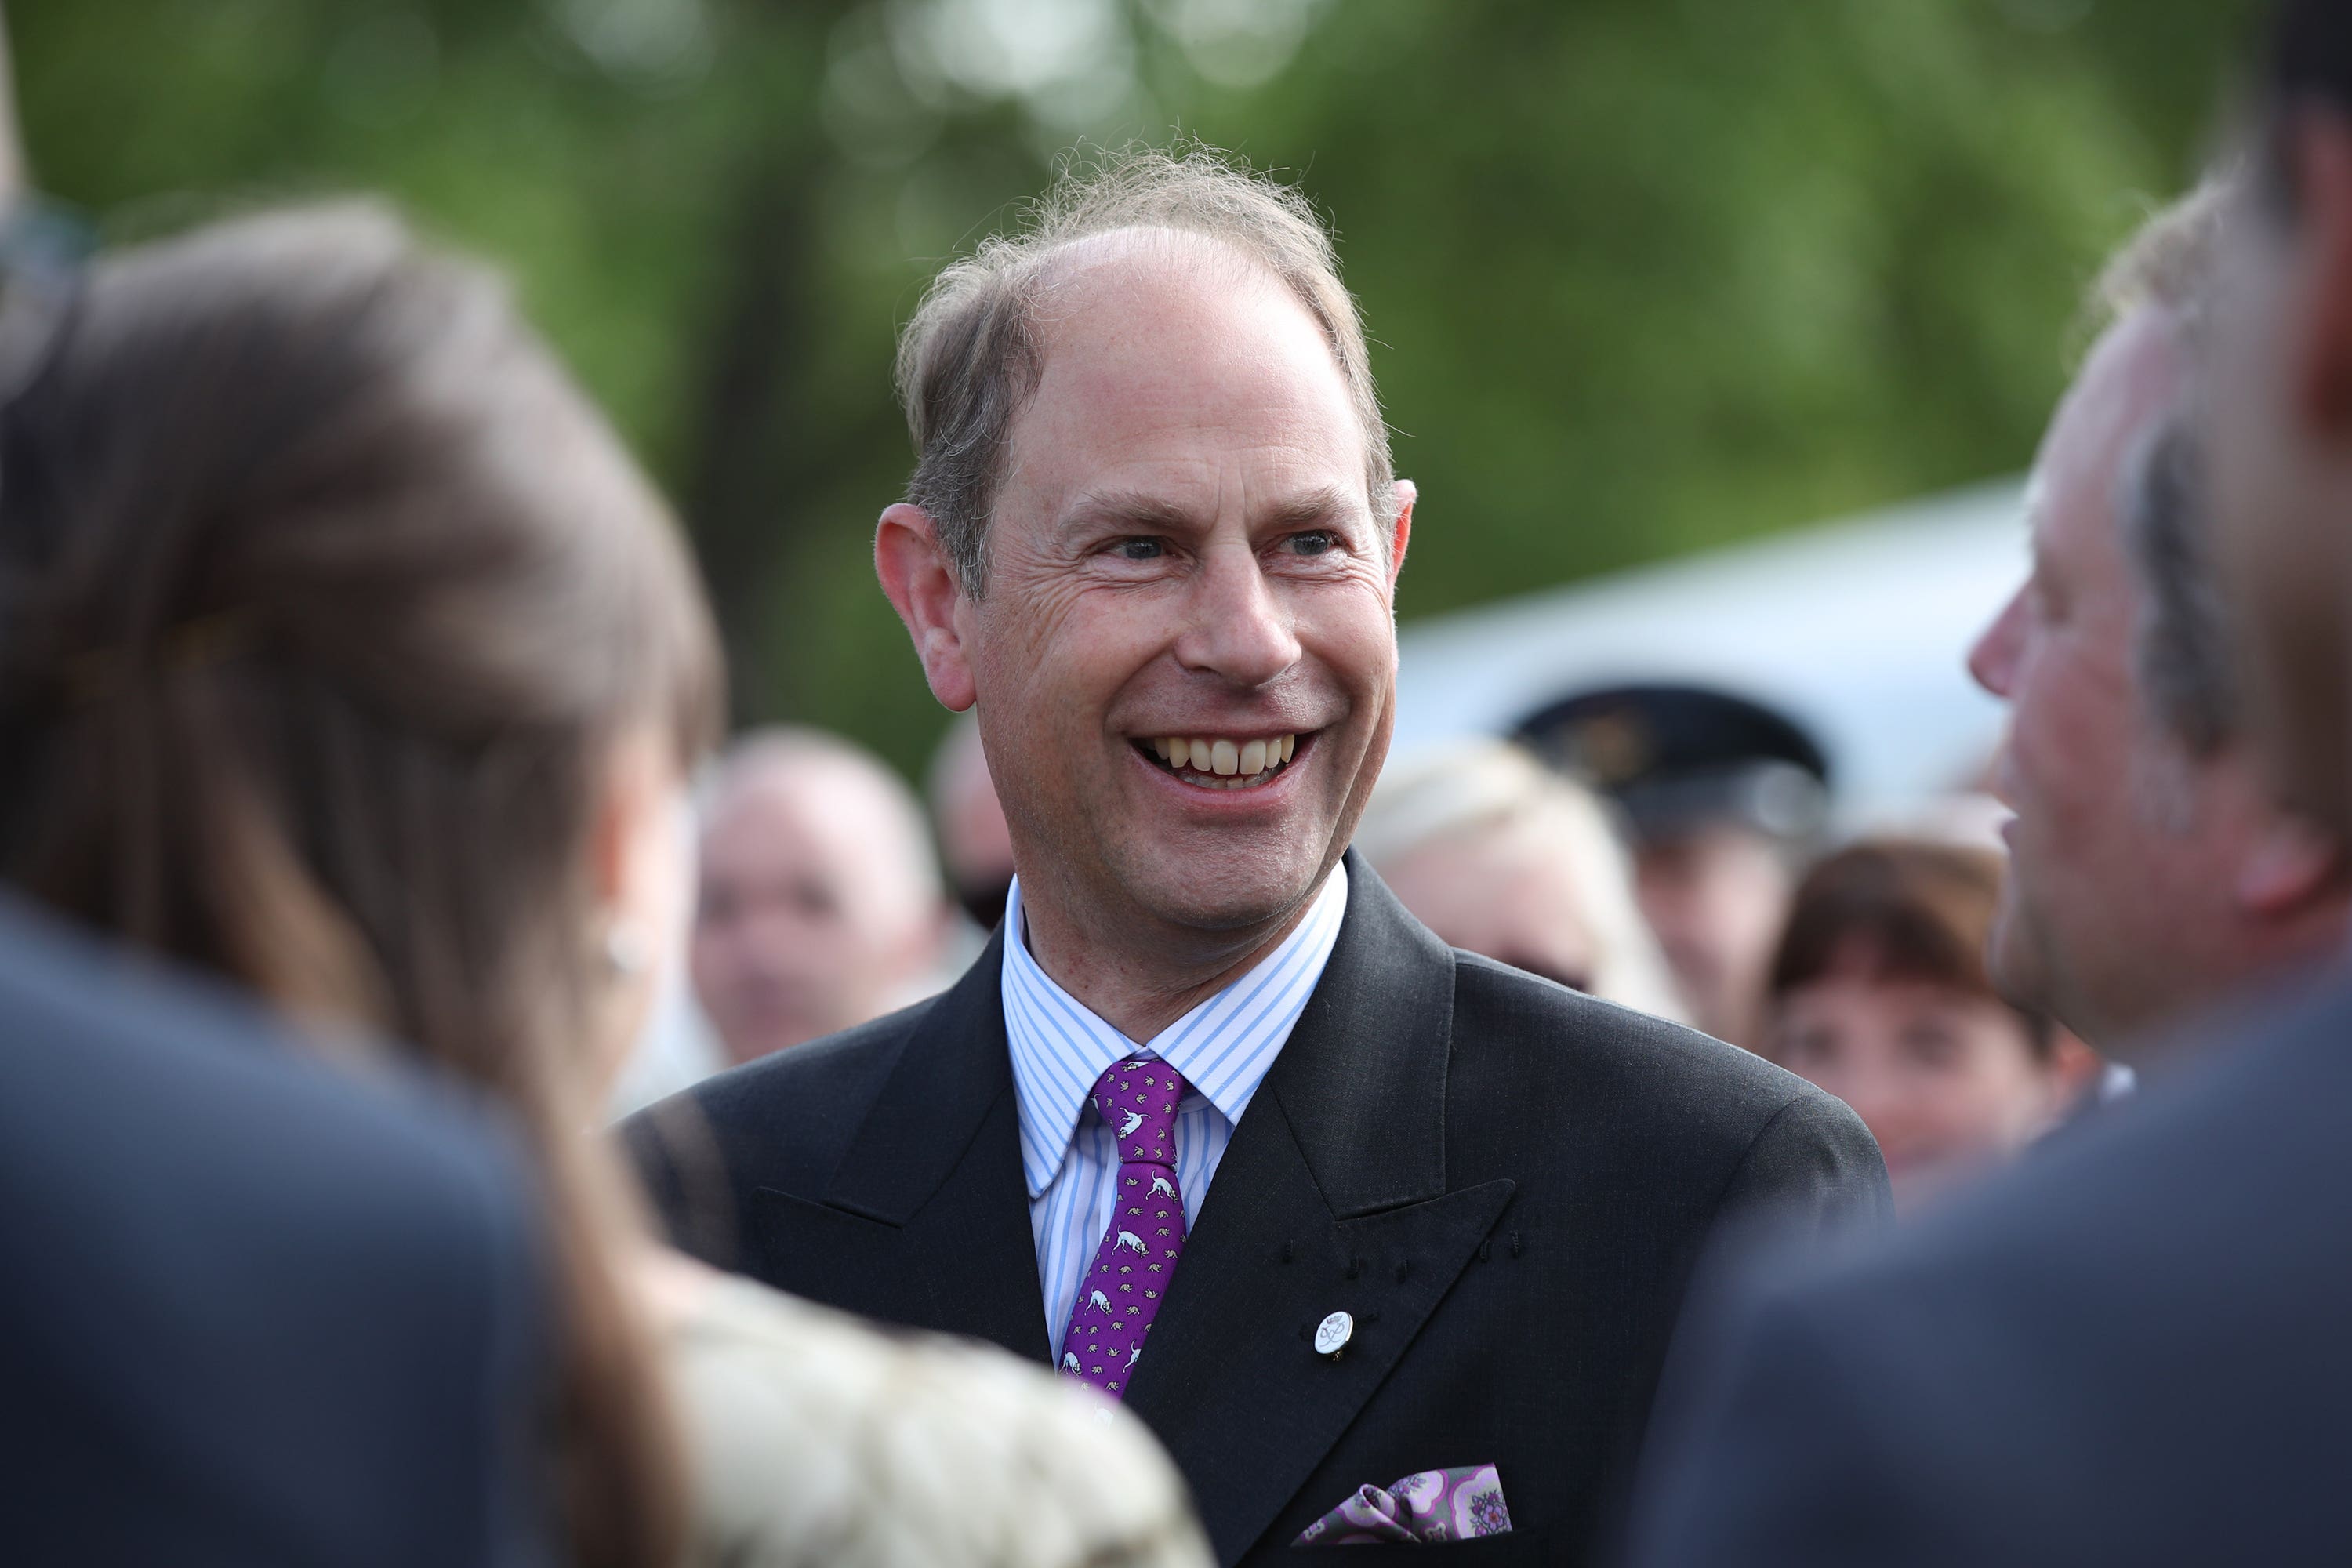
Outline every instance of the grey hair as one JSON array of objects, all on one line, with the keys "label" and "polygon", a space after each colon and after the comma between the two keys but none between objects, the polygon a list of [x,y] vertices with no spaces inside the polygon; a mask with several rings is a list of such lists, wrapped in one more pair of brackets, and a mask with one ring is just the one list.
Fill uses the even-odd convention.
[{"label": "grey hair", "polygon": [[2228,743],[2234,734],[2231,646],[2223,599],[2212,574],[2204,536],[2209,521],[2196,427],[2198,349],[2219,283],[2222,242],[2241,200],[2240,181],[2226,174],[2209,178],[2189,195],[2152,216],[2105,268],[2095,296],[2109,321],[2145,309],[2161,311],[2180,345],[2189,384],[2128,453],[2117,492],[2124,542],[2147,598],[2136,648],[2137,679],[2156,715],[2195,756],[2209,756]]},{"label": "grey hair", "polygon": [[2109,324],[2142,308],[2158,309],[2171,318],[2185,342],[2195,343],[2209,314],[2219,280],[2222,241],[2237,216],[2242,196],[2242,181],[2233,170],[2207,176],[2191,193],[2150,216],[2103,268],[2092,289],[2091,303],[2098,325]]},{"label": "grey hair", "polygon": [[1169,151],[1138,146],[1066,164],[1019,234],[992,237],[938,274],[900,338],[895,374],[918,458],[905,498],[929,514],[964,591],[978,597],[987,582],[986,526],[1003,475],[1013,420],[1034,393],[1043,370],[1036,307],[1052,282],[1051,259],[1075,241],[1123,230],[1174,231],[1213,239],[1271,273],[1315,317],[1339,365],[1366,437],[1367,497],[1375,520],[1385,531],[1396,510],[1391,458],[1359,310],[1340,279],[1332,236],[1302,193],[1197,143]]},{"label": "grey hair", "polygon": [[2198,445],[2188,416],[2176,409],[2137,446],[2126,479],[2122,510],[2126,543],[2148,600],[2139,628],[2137,654],[2138,681],[2156,713],[2194,755],[2210,757],[2234,737],[2234,682],[2224,600],[2212,574],[2202,535],[2208,522]]}]

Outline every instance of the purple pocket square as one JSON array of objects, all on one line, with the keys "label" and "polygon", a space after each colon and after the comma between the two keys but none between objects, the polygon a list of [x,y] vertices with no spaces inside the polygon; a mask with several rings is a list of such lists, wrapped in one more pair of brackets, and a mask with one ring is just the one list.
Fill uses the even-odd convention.
[{"label": "purple pocket square", "polygon": [[1433,1543],[1508,1533],[1512,1526],[1495,1464],[1422,1471],[1382,1488],[1368,1484],[1307,1528],[1294,1542],[1295,1548],[1376,1543]]}]

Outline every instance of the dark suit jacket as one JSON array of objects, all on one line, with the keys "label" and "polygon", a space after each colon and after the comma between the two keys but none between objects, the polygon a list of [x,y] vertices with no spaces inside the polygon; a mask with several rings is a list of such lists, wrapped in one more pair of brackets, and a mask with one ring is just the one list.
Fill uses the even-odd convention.
[{"label": "dark suit jacket", "polygon": [[0,899],[0,1560],[14,1564],[335,1565],[488,1564],[541,1560],[514,1444],[537,1388],[524,1338],[534,1317],[536,1279],[516,1173],[477,1119],[399,1085],[366,1086],[282,1048],[257,1019],[214,994],[109,959]]},{"label": "dark suit jacket", "polygon": [[[1403,911],[1367,866],[1351,858],[1348,914],[1324,976],[1224,1153],[1125,1401],[1162,1439],[1186,1476],[1221,1561],[1282,1562],[1296,1533],[1355,1489],[1434,1467],[1497,1462],[1516,1530],[1510,1539],[1427,1549],[1493,1563],[1575,1561],[1587,1552],[1643,1422],[1692,1255],[1727,1210],[1776,1199],[1822,1211],[1880,1206],[1885,1179],[1874,1144],[1843,1104],[1738,1049],[1444,946]],[[792,1291],[887,1320],[988,1339],[1044,1363],[1048,1350],[993,944],[954,989],[929,1005],[730,1072],[635,1119],[630,1136],[677,1237],[696,1251]],[[1335,1363],[1312,1350],[1314,1326],[1336,1309],[1353,1314],[1356,1335]],[[1353,1547],[1344,1560],[1369,1567],[1391,1548]]]},{"label": "dark suit jacket", "polygon": [[2242,1016],[2210,1031],[2230,1056],[2078,1126],[2021,1170],[1886,1244],[1799,1275],[1752,1281],[1678,1359],[1663,1417],[1633,1560],[1645,1565],[2080,1564],[2342,1563],[2352,1561],[2352,978],[2264,1023]]}]

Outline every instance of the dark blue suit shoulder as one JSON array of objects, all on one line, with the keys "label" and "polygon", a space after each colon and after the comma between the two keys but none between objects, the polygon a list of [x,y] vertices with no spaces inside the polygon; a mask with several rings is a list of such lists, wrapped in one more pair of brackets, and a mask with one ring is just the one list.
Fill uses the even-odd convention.
[{"label": "dark blue suit shoulder", "polygon": [[1852,1121],[1851,1110],[1806,1081],[1761,1058],[1680,1024],[1592,996],[1484,957],[1457,951],[1454,1047],[1456,1058],[1500,1052],[1528,1081],[1528,1093],[1631,1096],[1695,1132],[1710,1128],[1744,1142],[1780,1121]]}]

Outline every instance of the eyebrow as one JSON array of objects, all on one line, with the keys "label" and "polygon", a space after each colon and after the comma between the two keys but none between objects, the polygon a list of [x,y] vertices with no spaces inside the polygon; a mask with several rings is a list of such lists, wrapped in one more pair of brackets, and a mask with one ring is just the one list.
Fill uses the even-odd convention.
[{"label": "eyebrow", "polygon": [[1312,528],[1349,521],[1353,510],[1352,498],[1347,490],[1338,486],[1324,486],[1286,500],[1270,510],[1264,521],[1267,525],[1277,528]]},{"label": "eyebrow", "polygon": [[1065,531],[1078,531],[1098,527],[1141,531],[1185,531],[1199,527],[1198,520],[1189,509],[1138,490],[1092,491],[1079,498],[1064,514],[1061,524]]},{"label": "eyebrow", "polygon": [[[1140,531],[1192,531],[1202,526],[1200,518],[1191,509],[1140,491],[1110,490],[1090,492],[1079,498],[1064,514],[1060,527],[1067,532],[1106,527]],[[1336,485],[1326,485],[1283,500],[1252,521],[1253,528],[1279,530],[1328,526],[1349,520],[1351,508],[1349,492]]]}]

